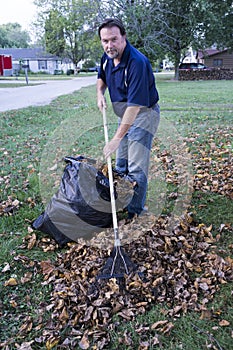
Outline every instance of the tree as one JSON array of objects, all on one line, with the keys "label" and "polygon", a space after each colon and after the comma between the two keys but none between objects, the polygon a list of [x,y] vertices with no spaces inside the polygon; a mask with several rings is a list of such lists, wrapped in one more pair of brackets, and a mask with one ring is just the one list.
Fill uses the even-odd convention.
[{"label": "tree", "polygon": [[162,1],[161,4],[162,17],[160,34],[158,38],[160,43],[166,52],[168,56],[174,64],[175,68],[175,76],[178,80],[179,76],[179,69],[178,71],[179,64],[185,56],[187,51],[191,47],[195,48],[196,44],[199,40],[199,34],[197,31],[197,26],[201,18],[201,13],[200,15],[198,4],[197,5],[198,0],[171,0],[167,1]]},{"label": "tree", "polygon": [[109,13],[113,15],[118,14],[124,21],[126,23],[127,33],[131,43],[148,56],[152,62],[156,59],[160,60],[166,55],[168,55],[177,68],[181,59],[183,50],[188,49],[195,31],[195,18],[192,14],[193,6],[196,0],[185,0],[143,1],[138,0],[130,1],[125,1],[121,0],[111,2],[111,5],[102,2],[102,6],[109,9]]},{"label": "tree", "polygon": [[155,57],[160,58],[166,55],[174,62],[175,68],[175,76],[178,80],[178,67],[190,47],[197,49],[205,48],[214,44],[218,44],[224,47],[232,47],[233,20],[232,15],[232,0],[226,0],[143,0],[127,0],[129,1],[119,0],[110,2],[102,0],[98,1],[101,12],[104,16],[119,16],[124,20],[127,30],[127,34],[132,44],[143,52],[153,61]]},{"label": "tree", "polygon": [[233,48],[232,29],[233,25],[232,0],[114,0],[110,2],[106,0],[85,1],[77,0],[34,0],[40,10],[40,18],[45,29],[45,39],[47,50],[53,53],[59,53],[65,55],[71,59],[76,66],[81,59],[92,58],[93,53],[97,59],[101,52],[99,42],[96,35],[97,26],[104,17],[117,16],[121,18],[125,24],[130,42],[149,57],[152,63],[168,56],[175,66],[175,76],[178,80],[178,66],[191,46],[194,50],[207,48],[214,44],[224,47]]},{"label": "tree", "polygon": [[220,48],[224,48],[233,49],[233,4],[232,0],[216,0],[208,1],[204,0],[199,2],[200,6],[202,9],[202,20],[199,24],[198,31],[202,33],[202,35],[206,47],[215,44]]},{"label": "tree", "polygon": [[98,10],[95,2],[88,0],[84,1],[78,0],[36,0],[35,3],[38,7],[39,11],[39,20],[41,25],[42,23],[45,30],[45,39],[46,49],[48,52],[58,54],[62,57],[70,58],[76,68],[79,62],[79,61],[90,57],[92,51],[96,52],[96,38],[95,40],[96,33],[95,29],[96,17]]},{"label": "tree", "polygon": [[65,50],[65,43],[64,30],[63,19],[60,15],[58,11],[52,9],[49,14],[49,16],[45,21],[45,40],[46,48],[48,48],[50,53],[54,54],[58,56],[62,56]]},{"label": "tree", "polygon": [[0,47],[7,47],[9,48],[14,47],[18,48],[22,47],[24,48],[29,46],[30,38],[30,36],[28,32],[22,29],[21,25],[17,23],[10,23],[6,24],[0,25]]}]

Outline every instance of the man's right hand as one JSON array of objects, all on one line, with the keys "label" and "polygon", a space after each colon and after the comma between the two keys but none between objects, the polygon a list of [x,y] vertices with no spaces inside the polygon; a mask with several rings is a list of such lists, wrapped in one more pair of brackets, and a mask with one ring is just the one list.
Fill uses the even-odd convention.
[{"label": "man's right hand", "polygon": [[104,94],[106,90],[107,86],[106,85],[103,81],[102,79],[97,79],[97,105],[102,114],[103,110],[103,108],[105,108],[107,107],[106,100],[104,96]]},{"label": "man's right hand", "polygon": [[103,109],[106,108],[107,108],[106,100],[104,96],[105,95],[101,95],[99,96],[98,94],[97,99],[97,105],[99,109],[101,112],[102,113],[103,113]]}]

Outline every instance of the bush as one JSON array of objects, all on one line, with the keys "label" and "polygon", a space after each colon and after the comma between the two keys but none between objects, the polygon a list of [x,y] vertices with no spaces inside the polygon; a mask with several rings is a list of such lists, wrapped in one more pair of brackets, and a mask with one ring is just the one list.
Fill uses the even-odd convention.
[{"label": "bush", "polygon": [[67,75],[74,75],[74,69],[68,69],[67,71]]},{"label": "bush", "polygon": [[62,75],[64,73],[63,70],[61,70],[55,69],[54,71],[54,75]]}]

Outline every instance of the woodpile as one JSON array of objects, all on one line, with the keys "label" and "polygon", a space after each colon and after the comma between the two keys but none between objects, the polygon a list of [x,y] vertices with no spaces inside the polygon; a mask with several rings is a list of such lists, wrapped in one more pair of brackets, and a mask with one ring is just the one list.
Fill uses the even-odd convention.
[{"label": "woodpile", "polygon": [[233,69],[221,68],[212,68],[214,69],[200,70],[179,70],[179,80],[232,80],[233,78]]}]

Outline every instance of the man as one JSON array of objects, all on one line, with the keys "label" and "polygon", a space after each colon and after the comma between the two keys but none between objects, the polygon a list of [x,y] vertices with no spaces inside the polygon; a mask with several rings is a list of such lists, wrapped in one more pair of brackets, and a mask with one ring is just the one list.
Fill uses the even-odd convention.
[{"label": "man", "polygon": [[97,103],[101,112],[107,107],[104,93],[108,87],[110,97],[114,111],[119,118],[119,126],[113,138],[104,148],[104,154],[106,158],[117,150],[115,170],[126,175],[132,180],[136,182],[133,198],[127,207],[128,213],[128,219],[132,219],[135,215],[139,215],[143,212],[146,198],[148,170],[149,168],[149,160],[153,137],[158,127],[160,115],[158,103],[159,98],[155,83],[154,75],[149,61],[146,57],[130,44],[126,38],[126,31],[121,21],[116,18],[107,18],[100,26],[98,32],[104,51],[101,62],[97,83]]}]

